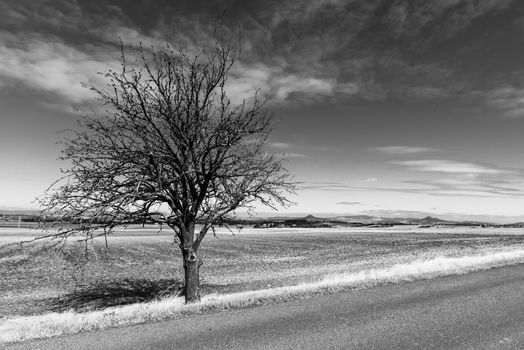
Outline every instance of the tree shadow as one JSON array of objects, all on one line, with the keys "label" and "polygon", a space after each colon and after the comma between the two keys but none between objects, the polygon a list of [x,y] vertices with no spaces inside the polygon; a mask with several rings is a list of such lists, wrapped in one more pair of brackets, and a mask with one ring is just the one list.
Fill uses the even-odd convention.
[{"label": "tree shadow", "polygon": [[149,301],[169,295],[183,295],[183,282],[177,279],[162,279],[158,280],[138,279],[123,279],[118,280],[99,282],[93,285],[81,286],[66,294],[56,298],[49,299],[45,302],[49,311],[60,312],[71,310],[82,312],[103,309],[108,307]]}]

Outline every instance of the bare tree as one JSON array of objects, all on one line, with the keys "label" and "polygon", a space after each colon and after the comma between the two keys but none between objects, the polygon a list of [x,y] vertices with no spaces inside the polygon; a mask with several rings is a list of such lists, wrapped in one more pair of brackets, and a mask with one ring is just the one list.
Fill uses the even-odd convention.
[{"label": "bare tree", "polygon": [[256,201],[273,208],[290,204],[285,195],[295,190],[293,180],[282,165],[280,157],[266,153],[263,148],[273,125],[273,116],[264,110],[264,102],[255,93],[249,101],[236,105],[228,98],[225,87],[230,71],[239,54],[232,45],[219,30],[215,33],[212,49],[193,54],[183,49],[175,49],[169,46],[162,49],[132,48],[134,60],[130,61],[122,48],[122,70],[103,73],[108,82],[105,89],[87,86],[108,109],[102,113],[93,113],[79,121],[81,127],[65,140],[61,159],[68,161],[71,166],[64,171],[64,177],[52,186],[41,199],[44,220],[59,229],[47,231],[47,236],[61,239],[80,234],[85,240],[109,233],[116,226],[139,222],[156,223],[170,227],[181,250],[185,273],[185,302],[199,301],[199,272],[201,261],[197,253],[205,235],[235,210],[242,207],[251,207]]}]

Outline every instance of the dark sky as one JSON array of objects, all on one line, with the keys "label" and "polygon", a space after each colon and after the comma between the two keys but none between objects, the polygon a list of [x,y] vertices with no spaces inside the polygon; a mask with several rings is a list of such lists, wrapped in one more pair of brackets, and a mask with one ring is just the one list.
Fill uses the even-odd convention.
[{"label": "dark sky", "polygon": [[302,183],[291,212],[367,213],[406,210],[440,213],[511,215],[524,215],[524,2],[515,0],[439,0],[417,1],[398,0],[234,1],[125,1],[5,0],[0,2],[0,154],[3,170],[0,175],[0,207],[32,207],[31,201],[59,176],[59,130],[74,127],[78,115],[72,107],[84,108],[95,102],[79,82],[104,83],[96,73],[119,65],[119,39],[126,44],[162,45],[168,42],[192,51],[207,44],[216,18],[224,12],[224,27],[233,35],[241,34],[242,56],[232,73],[228,89],[233,102],[250,97],[257,88],[272,97],[269,107],[280,120],[269,146],[272,151],[287,154],[287,167]]}]

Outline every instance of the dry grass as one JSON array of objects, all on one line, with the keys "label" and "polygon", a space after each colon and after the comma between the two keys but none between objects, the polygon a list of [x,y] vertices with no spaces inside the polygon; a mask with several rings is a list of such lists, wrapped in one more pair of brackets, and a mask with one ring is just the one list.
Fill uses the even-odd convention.
[{"label": "dry grass", "polygon": [[108,308],[104,310],[79,313],[72,311],[61,313],[52,313],[39,316],[19,317],[0,321],[0,343],[48,337],[110,327],[174,318],[186,314],[192,314],[210,310],[218,310],[242,307],[263,303],[288,300],[326,291],[331,292],[351,288],[360,288],[385,283],[390,283],[416,279],[457,274],[524,262],[524,249],[478,256],[460,257],[443,257],[422,261],[416,261],[406,264],[398,264],[388,268],[366,270],[356,273],[338,274],[326,277],[316,282],[284,287],[273,288],[222,295],[211,294],[204,297],[200,303],[186,305],[181,297],[168,297],[146,303]]},{"label": "dry grass", "polygon": [[[201,249],[201,255],[204,259],[202,270],[203,294],[220,293],[231,293],[293,285],[318,281],[327,275],[352,273],[364,270],[383,268],[420,259],[426,260],[441,256],[477,255],[520,247],[524,240],[516,231],[477,229],[464,234],[462,230],[444,230],[437,232],[403,227],[391,229],[343,229],[313,230],[307,229],[245,230],[234,236],[226,232],[206,238]],[[98,240],[87,246],[71,243],[60,251],[40,251],[37,246],[11,247],[0,256],[0,273],[2,280],[0,287],[0,317],[25,316],[70,310],[89,311],[125,304],[150,301],[166,295],[178,294],[183,273],[178,248],[172,244],[172,236],[166,232],[137,228],[119,232],[110,238],[107,249],[103,240]],[[0,244],[14,241],[23,237],[30,238],[34,231],[11,229],[0,231]]]}]

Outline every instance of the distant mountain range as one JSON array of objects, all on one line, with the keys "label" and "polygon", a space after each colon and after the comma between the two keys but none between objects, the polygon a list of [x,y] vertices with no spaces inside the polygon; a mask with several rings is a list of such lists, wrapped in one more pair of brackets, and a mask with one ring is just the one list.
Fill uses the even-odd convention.
[{"label": "distant mountain range", "polygon": [[359,215],[355,216],[344,216],[334,218],[338,220],[350,222],[358,222],[370,224],[381,224],[379,223],[388,224],[396,224],[419,225],[491,225],[494,223],[479,221],[473,221],[469,220],[465,221],[447,220],[441,219],[436,217],[428,216],[422,218],[402,217],[397,217],[393,218],[387,217],[376,217],[364,215]]},{"label": "distant mountain range", "polygon": [[231,223],[242,224],[251,224],[257,227],[322,227],[345,226],[359,227],[364,226],[376,226],[380,227],[400,225],[416,225],[424,227],[439,226],[496,226],[519,227],[524,227],[524,222],[520,222],[501,224],[484,221],[470,220],[446,220],[431,216],[427,216],[422,218],[404,217],[385,217],[366,215],[344,215],[329,217],[322,217],[311,215],[297,217],[293,216],[284,216],[241,218],[237,218],[231,221]]},{"label": "distant mountain range", "polygon": [[[354,226],[374,226],[410,225],[429,226],[441,225],[456,226],[501,226],[524,227],[524,217],[476,216],[465,216],[457,214],[443,214],[447,218],[441,218],[433,216],[427,213],[407,211],[376,211],[369,215],[365,214],[353,215],[323,214],[303,214],[275,215],[269,216],[259,215],[254,217],[240,215],[230,221],[231,223],[246,224],[269,226],[309,227]],[[38,216],[41,210],[33,209],[22,209],[10,208],[8,209],[0,209],[0,216],[7,217],[14,219],[18,216],[27,216],[25,217]],[[497,219],[492,221],[490,218]]]},{"label": "distant mountain range", "polygon": [[[297,218],[311,216],[318,218],[331,219],[337,218],[343,221],[377,222],[380,221],[384,222],[391,221],[407,221],[416,223],[419,220],[429,220],[434,219],[440,222],[458,223],[462,222],[469,223],[481,223],[508,224],[524,222],[524,215],[514,216],[492,215],[476,215],[456,213],[447,213],[437,214],[425,212],[402,210],[373,210],[355,214],[321,213],[257,213],[255,219],[268,219]],[[239,213],[238,218],[252,218]]]}]

